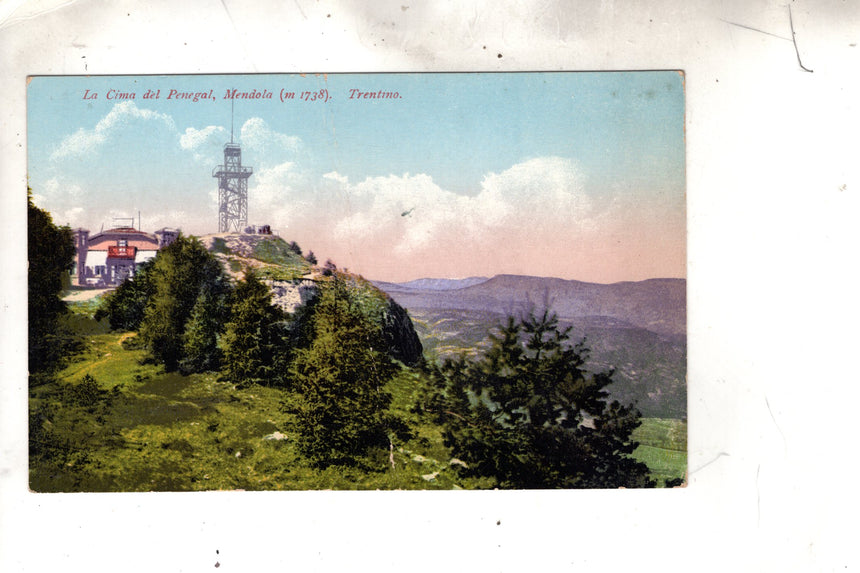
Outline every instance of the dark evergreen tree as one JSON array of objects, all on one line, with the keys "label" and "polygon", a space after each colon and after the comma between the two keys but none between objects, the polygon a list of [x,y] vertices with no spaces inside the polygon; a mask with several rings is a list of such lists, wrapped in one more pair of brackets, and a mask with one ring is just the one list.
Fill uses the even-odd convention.
[{"label": "dark evergreen tree", "polygon": [[305,257],[306,261],[312,265],[317,265],[318,261],[313,251],[309,251],[307,255]]},{"label": "dark evergreen tree", "polygon": [[291,241],[288,245],[289,250],[293,252],[295,254],[301,257],[303,253],[301,248],[296,241]]},{"label": "dark evergreen tree", "polygon": [[332,276],[337,271],[337,267],[335,263],[331,259],[327,259],[323,267],[323,273],[322,271],[323,276]]},{"label": "dark evergreen tree", "polygon": [[203,289],[208,288],[213,296],[227,296],[227,286],[220,264],[205,248],[198,239],[180,235],[173,243],[158,252],[147,274],[152,284],[152,293],[148,301],[140,328],[140,335],[154,359],[164,364],[167,370],[175,370],[184,357],[185,328]]},{"label": "dark evergreen tree", "polygon": [[218,347],[219,337],[225,325],[229,312],[227,297],[223,295],[227,290],[220,280],[202,286],[196,302],[193,308],[184,332],[183,358],[180,363],[180,371],[185,374],[196,372],[213,371],[220,369],[222,350]]},{"label": "dark evergreen tree", "polygon": [[555,316],[545,312],[516,321],[512,318],[491,337],[492,345],[477,361],[451,360],[432,376],[437,387],[424,405],[444,427],[445,443],[468,465],[467,474],[494,478],[501,488],[586,488],[653,487],[647,467],[630,456],[638,445],[630,435],[640,423],[640,414],[634,407],[608,401],[607,387],[612,381],[612,372],[589,372],[586,367],[588,350],[583,343],[569,344],[570,328],[561,329]]},{"label": "dark evergreen tree", "polygon": [[73,265],[75,250],[70,228],[54,226],[50,214],[34,205],[28,188],[28,366],[31,373],[49,372],[57,366],[65,351],[68,341],[59,324],[59,319],[67,310],[62,300],[63,278]]},{"label": "dark evergreen tree", "polygon": [[297,350],[291,369],[292,380],[297,394],[296,413],[300,451],[318,466],[353,463],[371,447],[388,445],[388,432],[397,425],[387,412],[391,397],[383,388],[395,373],[395,365],[382,350],[384,346],[380,325],[371,321],[352,297],[347,276],[333,272],[330,279],[321,284],[312,318],[313,338],[309,347]]},{"label": "dark evergreen tree", "polygon": [[260,384],[268,386],[281,384],[286,368],[287,353],[286,336],[283,312],[272,304],[271,291],[250,271],[243,280],[236,286],[231,307],[231,320],[226,326],[226,331],[223,337],[224,359],[224,374],[227,379],[238,385]]},{"label": "dark evergreen tree", "polygon": [[103,303],[95,315],[95,320],[108,319],[111,329],[118,330],[138,330],[142,323],[147,305],[154,292],[154,286],[149,274],[152,264],[151,260],[138,265],[132,278],[125,281],[112,292],[107,295]]}]

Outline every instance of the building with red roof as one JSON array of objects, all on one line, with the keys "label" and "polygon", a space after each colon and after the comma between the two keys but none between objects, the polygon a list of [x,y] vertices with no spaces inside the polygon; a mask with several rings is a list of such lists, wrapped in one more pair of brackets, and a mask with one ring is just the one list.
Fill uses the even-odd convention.
[{"label": "building with red roof", "polygon": [[139,265],[153,258],[158,250],[172,243],[179,236],[179,230],[164,228],[151,234],[131,227],[118,227],[90,235],[88,230],[79,228],[73,231],[76,249],[75,264],[71,275],[73,284],[80,286],[105,287],[116,286],[134,275]]}]

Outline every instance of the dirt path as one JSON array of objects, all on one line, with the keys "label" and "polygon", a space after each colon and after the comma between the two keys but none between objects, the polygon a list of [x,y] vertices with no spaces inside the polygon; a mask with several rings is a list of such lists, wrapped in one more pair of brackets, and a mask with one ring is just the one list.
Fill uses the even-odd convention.
[{"label": "dirt path", "polygon": [[123,343],[128,339],[136,336],[139,334],[136,332],[128,332],[123,334],[122,334],[116,342],[115,344],[122,349],[123,349]]},{"label": "dirt path", "polygon": [[[62,379],[69,379],[75,376],[85,375],[91,371],[96,367],[106,362],[112,356],[112,352],[108,351],[93,361],[89,361],[81,368],[75,371],[62,376]],[[118,347],[118,350],[123,350],[122,343],[126,340],[132,337],[137,336],[137,332],[128,332],[123,334],[115,341],[110,345]]]},{"label": "dirt path", "polygon": [[107,352],[94,361],[87,362],[79,369],[73,372],[63,375],[60,379],[68,379],[89,373],[95,368],[108,360],[112,354],[111,352]]}]

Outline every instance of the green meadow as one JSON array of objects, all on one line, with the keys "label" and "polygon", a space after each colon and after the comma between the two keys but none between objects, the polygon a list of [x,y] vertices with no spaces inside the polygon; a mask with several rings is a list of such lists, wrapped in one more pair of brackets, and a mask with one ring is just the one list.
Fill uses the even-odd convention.
[{"label": "green meadow", "polygon": [[686,478],[687,464],[687,421],[676,419],[654,418],[643,418],[641,426],[634,431],[633,438],[641,444],[634,453],[634,457],[648,466],[651,472],[651,477],[661,483],[668,479],[681,478]]},{"label": "green meadow", "polygon": [[[146,351],[136,345],[136,333],[110,331],[91,317],[98,306],[98,299],[70,305],[72,311],[65,320],[84,340],[83,350],[71,359],[54,382],[30,389],[31,451],[30,486],[33,491],[125,491],[395,489],[473,489],[489,485],[479,479],[462,477],[456,470],[458,463],[444,445],[439,428],[411,410],[423,385],[420,374],[405,368],[389,382],[393,412],[411,428],[408,437],[352,467],[331,466],[322,470],[310,464],[297,453],[292,394],[282,389],[257,386],[239,388],[212,373],[182,375],[146,361]],[[634,456],[648,465],[659,484],[668,478],[684,477],[686,469],[686,423],[679,420],[646,418],[634,435],[641,444]]]}]

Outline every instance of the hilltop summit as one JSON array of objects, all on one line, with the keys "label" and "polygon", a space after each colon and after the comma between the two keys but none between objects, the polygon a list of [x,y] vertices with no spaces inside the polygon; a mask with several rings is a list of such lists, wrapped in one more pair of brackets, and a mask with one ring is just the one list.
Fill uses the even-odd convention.
[{"label": "hilltop summit", "polygon": [[201,237],[204,246],[215,255],[228,275],[234,280],[242,280],[249,269],[267,285],[272,293],[273,303],[289,313],[295,313],[302,307],[311,307],[321,285],[335,272],[349,283],[352,298],[362,311],[381,326],[389,354],[394,358],[408,365],[417,364],[422,358],[423,348],[407,311],[375,285],[359,276],[346,271],[323,268],[308,261],[297,243],[288,242],[276,235],[267,235],[220,233]]}]

